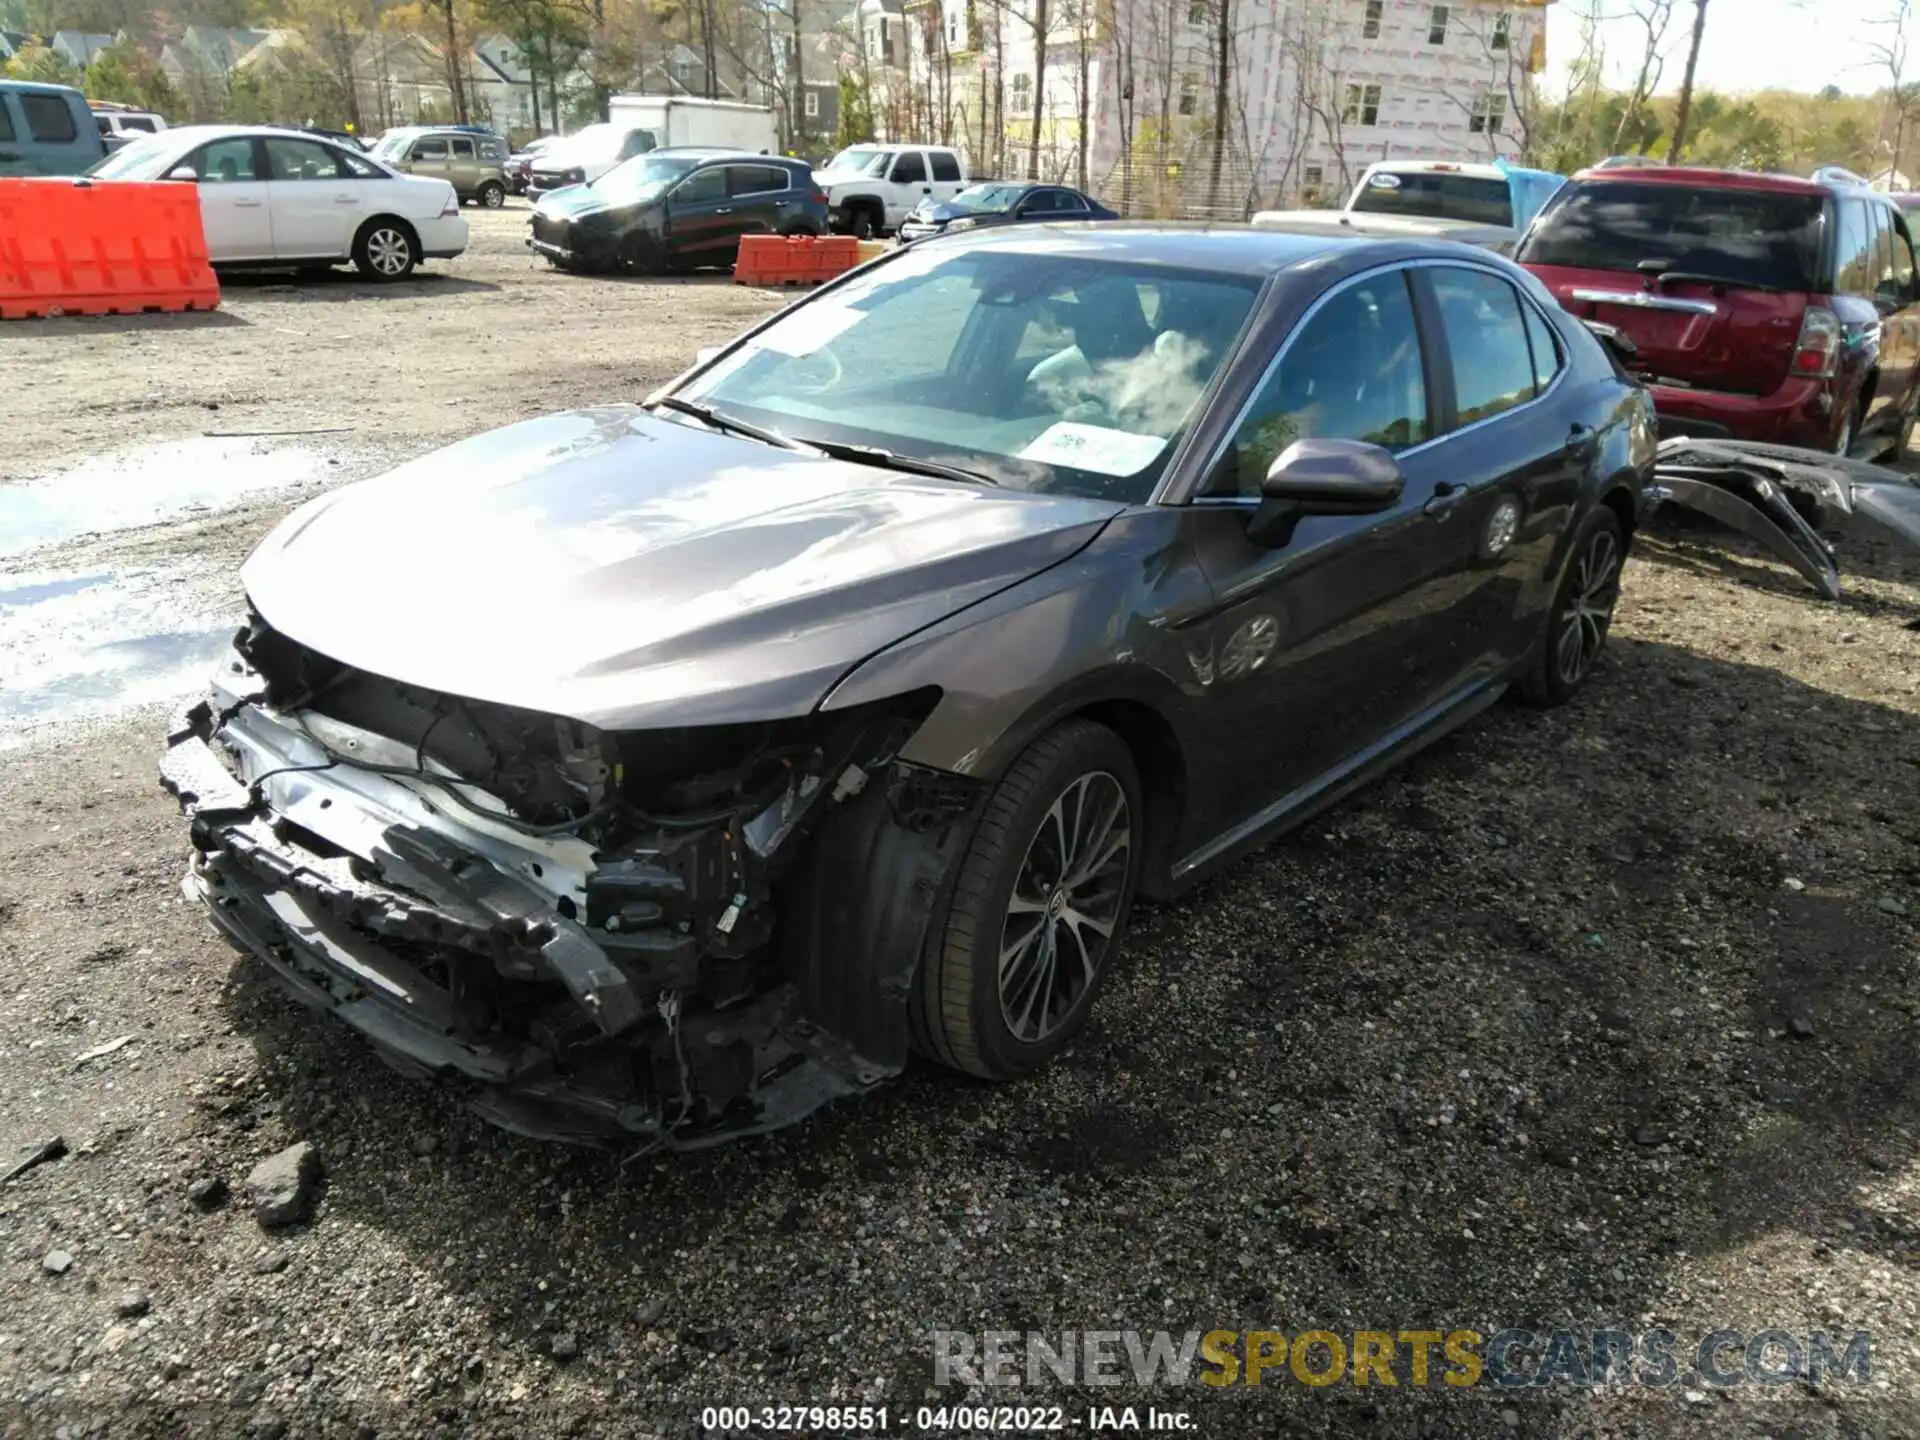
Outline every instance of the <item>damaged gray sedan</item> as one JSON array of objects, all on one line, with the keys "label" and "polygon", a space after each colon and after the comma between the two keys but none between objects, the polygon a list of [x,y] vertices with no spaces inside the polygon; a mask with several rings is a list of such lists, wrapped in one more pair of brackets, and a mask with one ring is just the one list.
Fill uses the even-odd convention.
[{"label": "damaged gray sedan", "polygon": [[288,516],[244,566],[252,617],[208,695],[175,725],[161,772],[192,821],[188,894],[302,1001],[347,1021],[394,1066],[455,1085],[488,1117],[519,1132],[574,1141],[691,1147],[779,1126],[900,1072],[912,1050],[985,1079],[1016,1077],[1048,1061],[1082,1025],[1120,945],[1135,895],[1177,892],[1517,689],[1546,704],[1573,696],[1601,653],[1654,450],[1651,405],[1530,276],[1498,258],[1449,244],[1250,232],[1017,227],[898,251],[769,319],[648,400],[514,424],[314,500]]}]

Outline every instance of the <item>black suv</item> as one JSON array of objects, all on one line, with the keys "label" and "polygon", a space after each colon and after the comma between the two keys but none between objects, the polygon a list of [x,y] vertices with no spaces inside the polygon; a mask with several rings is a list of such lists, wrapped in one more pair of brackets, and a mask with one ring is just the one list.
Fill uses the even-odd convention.
[{"label": "black suv", "polygon": [[828,232],[827,199],[805,161],[743,151],[686,147],[655,150],[624,161],[594,181],[549,192],[539,199],[532,218],[529,245],[559,268],[593,270],[626,270],[641,273],[733,264],[741,237],[754,234],[819,235]]}]

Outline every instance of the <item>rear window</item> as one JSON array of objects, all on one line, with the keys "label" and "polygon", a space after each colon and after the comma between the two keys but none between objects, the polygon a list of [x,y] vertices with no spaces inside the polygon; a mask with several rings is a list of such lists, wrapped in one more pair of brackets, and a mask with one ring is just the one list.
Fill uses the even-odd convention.
[{"label": "rear window", "polygon": [[1368,177],[1350,208],[1357,212],[1426,217],[1504,226],[1512,224],[1509,190],[1506,180],[1458,174],[1423,172],[1378,172]]},{"label": "rear window", "polygon": [[74,141],[78,134],[72,111],[65,99],[59,96],[32,92],[17,92],[17,97],[22,109],[30,137],[35,140],[54,143],[62,143]]},{"label": "rear window", "polygon": [[1527,264],[1632,272],[1644,262],[1660,262],[1670,271],[1798,292],[1825,290],[1818,277],[1825,198],[1817,195],[1672,184],[1598,181],[1568,184],[1535,225],[1516,258]]}]

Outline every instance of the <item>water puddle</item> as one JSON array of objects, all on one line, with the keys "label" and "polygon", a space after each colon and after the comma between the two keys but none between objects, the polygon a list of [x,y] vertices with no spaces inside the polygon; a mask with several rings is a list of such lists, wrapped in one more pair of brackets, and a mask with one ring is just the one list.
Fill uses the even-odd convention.
[{"label": "water puddle", "polygon": [[319,448],[261,437],[206,437],[153,443],[89,460],[49,477],[0,485],[0,560],[87,535],[131,529],[227,508],[244,500],[326,479],[338,462]]},{"label": "water puddle", "polygon": [[221,566],[183,562],[121,570],[96,568],[83,572],[40,571],[0,576],[0,750],[14,747],[50,723],[107,718],[142,706],[178,700],[197,691],[230,642],[242,616],[235,578]]}]

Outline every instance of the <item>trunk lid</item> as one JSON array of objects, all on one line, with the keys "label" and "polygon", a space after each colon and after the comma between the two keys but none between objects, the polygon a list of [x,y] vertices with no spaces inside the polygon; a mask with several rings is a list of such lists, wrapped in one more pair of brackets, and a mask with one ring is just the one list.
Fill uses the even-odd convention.
[{"label": "trunk lid", "polygon": [[1637,178],[1570,180],[1525,238],[1515,257],[1542,280],[1572,315],[1616,326],[1639,350],[1631,368],[1644,379],[1666,385],[1754,395],[1769,394],[1787,379],[1807,309],[1827,291],[1821,273],[1827,198],[1817,190],[1686,184]]}]

